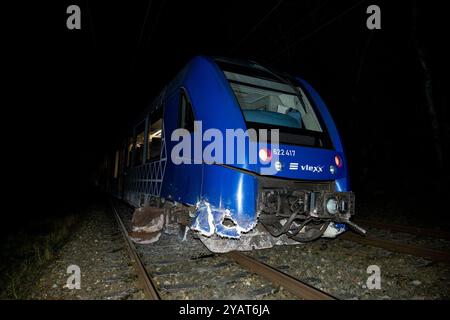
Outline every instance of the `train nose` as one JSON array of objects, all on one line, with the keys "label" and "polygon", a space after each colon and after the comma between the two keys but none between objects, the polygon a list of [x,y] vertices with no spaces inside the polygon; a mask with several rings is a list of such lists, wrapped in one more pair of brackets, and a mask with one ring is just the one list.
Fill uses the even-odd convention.
[{"label": "train nose", "polygon": [[[346,168],[344,164],[344,155],[335,150],[315,148],[309,148],[301,146],[291,145],[272,145],[268,146],[263,144],[258,145],[258,163],[245,168],[253,171],[253,170],[263,175],[271,175],[284,178],[308,180],[332,180],[339,179],[346,176]],[[272,170],[268,172],[269,166]]]}]

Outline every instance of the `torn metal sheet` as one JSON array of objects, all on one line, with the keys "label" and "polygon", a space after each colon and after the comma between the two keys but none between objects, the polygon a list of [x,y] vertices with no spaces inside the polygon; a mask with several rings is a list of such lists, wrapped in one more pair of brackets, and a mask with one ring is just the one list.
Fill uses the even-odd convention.
[{"label": "torn metal sheet", "polygon": [[164,226],[164,210],[160,208],[150,207],[141,207],[143,208],[138,208],[134,211],[132,219],[132,230],[135,232],[145,232],[150,233],[160,231]]},{"label": "torn metal sheet", "polygon": [[[191,226],[191,230],[197,231],[204,236],[209,237],[215,234],[221,237],[233,239],[239,239],[242,233],[248,232],[254,228],[256,224],[256,221],[252,223],[245,223],[246,227],[242,227],[239,220],[233,214],[230,210],[216,208],[206,201],[202,201],[197,204],[197,208],[193,222]],[[223,221],[227,220],[232,225],[225,225]]]},{"label": "torn metal sheet", "polygon": [[241,234],[239,240],[233,239],[228,239],[215,235],[207,237],[201,235],[200,239],[205,246],[211,251],[217,253],[224,253],[232,251],[249,251],[257,249],[267,249],[277,245],[300,245],[302,244],[283,235],[277,238],[273,237],[265,230],[263,226],[260,225],[247,233]]},{"label": "torn metal sheet", "polygon": [[158,241],[162,233],[163,232],[150,232],[152,233],[144,232],[131,232],[129,235],[130,239],[134,242],[140,244],[150,244]]},{"label": "torn metal sheet", "polygon": [[323,233],[322,237],[327,238],[334,238],[347,230],[347,226],[346,225],[341,223],[337,223],[331,222],[328,226],[324,233]]},{"label": "torn metal sheet", "polygon": [[214,222],[214,217],[210,206],[208,202],[198,203],[197,206],[196,215],[191,226],[192,230],[200,232],[203,235],[208,237],[214,234],[215,229]]}]

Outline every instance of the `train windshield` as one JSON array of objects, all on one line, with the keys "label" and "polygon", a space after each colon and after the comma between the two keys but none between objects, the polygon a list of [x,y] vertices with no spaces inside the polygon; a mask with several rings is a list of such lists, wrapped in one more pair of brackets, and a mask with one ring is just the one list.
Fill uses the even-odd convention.
[{"label": "train windshield", "polygon": [[258,123],[297,129],[304,129],[319,132],[323,131],[315,113],[303,92],[299,89],[299,94],[292,88],[288,85],[281,83],[251,77],[234,73],[224,72],[227,77],[239,103],[246,121]]},{"label": "train windshield", "polygon": [[248,128],[261,129],[279,129],[280,137],[280,143],[330,148],[331,143],[325,127],[316,111],[312,102],[301,87],[295,87],[288,81],[262,68],[249,68],[221,62],[219,64],[228,80],[240,106]]}]

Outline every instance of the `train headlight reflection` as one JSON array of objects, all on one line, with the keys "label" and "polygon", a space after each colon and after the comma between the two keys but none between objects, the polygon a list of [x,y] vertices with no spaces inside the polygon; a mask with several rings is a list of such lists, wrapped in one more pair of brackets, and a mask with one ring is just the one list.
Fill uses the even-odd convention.
[{"label": "train headlight reflection", "polygon": [[338,211],[338,201],[334,198],[329,198],[326,204],[326,208],[328,212],[328,213],[332,214],[336,214]]}]

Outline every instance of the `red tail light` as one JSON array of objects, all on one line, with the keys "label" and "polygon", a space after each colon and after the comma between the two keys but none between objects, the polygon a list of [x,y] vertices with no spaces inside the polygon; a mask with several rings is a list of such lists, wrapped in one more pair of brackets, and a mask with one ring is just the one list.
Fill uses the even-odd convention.
[{"label": "red tail light", "polygon": [[338,155],[336,155],[335,158],[335,162],[336,166],[340,168],[341,166],[342,168],[343,162],[340,156]]},{"label": "red tail light", "polygon": [[265,148],[261,148],[259,151],[259,157],[261,161],[266,163],[271,161],[272,157],[272,154],[270,150]]}]

